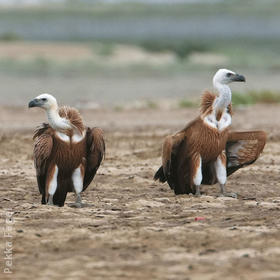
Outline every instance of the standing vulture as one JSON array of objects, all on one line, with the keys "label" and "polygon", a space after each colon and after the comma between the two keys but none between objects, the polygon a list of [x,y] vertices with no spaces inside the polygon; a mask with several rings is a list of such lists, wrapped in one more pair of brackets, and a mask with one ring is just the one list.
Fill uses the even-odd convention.
[{"label": "standing vulture", "polygon": [[29,102],[29,107],[38,107],[43,108],[46,112],[49,123],[44,123],[34,132],[34,161],[36,170],[38,187],[42,197],[41,204],[63,206],[66,198],[67,192],[75,192],[77,196],[75,206],[80,207],[82,206],[80,193],[86,189],[93,179],[100,165],[105,153],[105,145],[103,135],[103,131],[99,128],[89,128],[84,126],[80,113],[76,109],[64,106],[59,108],[56,100],[51,94],[42,94]]},{"label": "standing vulture", "polygon": [[167,136],[163,144],[162,159],[162,165],[155,174],[154,179],[163,183],[167,181],[170,187],[177,194],[187,194],[192,193],[200,197],[200,184],[212,185],[218,182],[220,186],[221,194],[225,196],[237,197],[235,193],[227,193],[225,190],[225,184],[228,176],[240,168],[253,163],[258,158],[264,147],[266,142],[266,135],[264,131],[232,132],[229,131],[232,116],[231,95],[231,91],[228,84],[232,82],[245,82],[245,77],[226,69],[219,69],[213,79],[214,88],[219,92],[218,96],[206,91],[202,97],[201,108],[201,115],[187,125],[184,129],[173,135]]}]

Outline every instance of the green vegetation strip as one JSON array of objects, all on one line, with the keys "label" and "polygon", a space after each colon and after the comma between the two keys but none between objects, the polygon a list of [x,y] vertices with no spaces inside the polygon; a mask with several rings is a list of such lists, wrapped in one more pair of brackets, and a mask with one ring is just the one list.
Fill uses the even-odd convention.
[{"label": "green vegetation strip", "polygon": [[[257,104],[273,104],[280,103],[280,92],[276,92],[267,90],[263,90],[261,91],[250,91],[246,93],[242,93],[234,92],[232,96],[232,102],[233,106],[246,106]],[[197,100],[189,100],[185,99],[179,101],[178,106],[181,108],[190,108],[199,106],[199,101]]]}]

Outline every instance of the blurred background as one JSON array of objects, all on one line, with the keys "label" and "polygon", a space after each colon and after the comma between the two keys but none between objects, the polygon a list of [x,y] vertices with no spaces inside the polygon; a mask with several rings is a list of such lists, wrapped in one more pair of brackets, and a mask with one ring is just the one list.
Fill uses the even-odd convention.
[{"label": "blurred background", "polygon": [[26,105],[29,100],[40,93],[47,92],[54,94],[60,102],[86,108],[96,108],[108,105],[120,110],[125,106],[146,106],[151,108],[168,104],[173,106],[186,107],[194,105],[204,89],[212,89],[212,76],[218,68],[227,68],[246,75],[247,84],[233,85],[235,104],[272,103],[279,102],[280,52],[280,1],[274,0],[129,0],[0,0],[0,104],[5,105]]}]

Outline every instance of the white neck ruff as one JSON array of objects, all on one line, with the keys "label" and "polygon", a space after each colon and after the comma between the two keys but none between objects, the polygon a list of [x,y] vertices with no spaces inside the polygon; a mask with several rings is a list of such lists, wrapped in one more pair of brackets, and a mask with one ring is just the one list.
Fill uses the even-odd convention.
[{"label": "white neck ruff", "polygon": [[50,126],[54,129],[58,131],[63,131],[71,129],[73,129],[70,122],[66,119],[65,118],[61,118],[58,113],[58,109],[56,106],[55,108],[51,108],[47,110],[47,115]]},{"label": "white neck ruff", "polygon": [[219,94],[219,95],[216,99],[214,105],[214,110],[223,110],[228,107],[228,106],[231,102],[231,99],[232,95],[230,87],[227,85],[215,82],[214,87],[218,90]]}]

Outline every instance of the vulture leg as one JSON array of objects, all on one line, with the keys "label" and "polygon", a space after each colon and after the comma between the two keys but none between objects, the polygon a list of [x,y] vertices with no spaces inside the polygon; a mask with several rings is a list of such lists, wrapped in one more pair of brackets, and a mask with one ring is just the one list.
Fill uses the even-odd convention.
[{"label": "vulture leg", "polygon": [[76,202],[74,203],[79,204],[81,205],[82,204],[80,192],[78,195],[77,193]]},{"label": "vulture leg", "polygon": [[46,204],[46,200],[45,191],[42,195],[41,204]]},{"label": "vulture leg", "polygon": [[54,205],[53,200],[53,195],[49,195],[47,205],[49,205],[53,206]]},{"label": "vulture leg", "polygon": [[84,175],[84,169],[82,165],[79,166],[79,167],[75,169],[72,175],[72,179],[74,188],[76,195],[76,201],[74,205],[75,207],[80,208],[82,207],[81,193],[83,189],[83,182],[84,178],[83,173]]},{"label": "vulture leg", "polygon": [[50,205],[54,205],[53,201],[53,197],[57,189],[57,187],[58,167],[55,165],[49,169],[49,171],[47,181],[47,185],[46,183],[47,189],[47,204]]},{"label": "vulture leg", "polygon": [[201,156],[197,154],[197,155],[194,156],[192,161],[193,167],[193,184],[195,187],[195,196],[199,197],[200,196],[201,196],[200,190],[200,186],[202,181],[202,169]]},{"label": "vulture leg", "polygon": [[201,195],[200,189],[200,185],[196,185],[195,188],[195,195],[196,197],[200,197]]},{"label": "vulture leg", "polygon": [[225,188],[225,184],[220,184],[220,189],[221,191],[220,196],[230,197],[235,198],[237,198],[237,194],[232,192],[226,192]]},{"label": "vulture leg", "polygon": [[224,150],[218,157],[216,161],[215,162],[215,167],[216,175],[218,182],[220,185],[220,191],[221,191],[220,195],[230,197],[237,198],[237,195],[234,193],[227,193],[225,189],[226,179],[227,179],[226,160],[226,156]]}]

